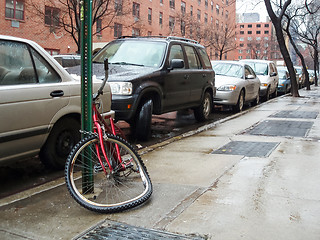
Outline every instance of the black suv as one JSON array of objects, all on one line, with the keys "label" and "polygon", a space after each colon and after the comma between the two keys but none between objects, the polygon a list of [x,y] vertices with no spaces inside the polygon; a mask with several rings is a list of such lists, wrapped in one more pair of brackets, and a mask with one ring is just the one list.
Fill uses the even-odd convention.
[{"label": "black suv", "polygon": [[[204,47],[199,44],[195,41],[188,39],[173,37],[163,37],[122,37],[109,43],[96,54],[93,58],[93,74],[98,78],[104,78],[103,65],[104,59],[108,58],[109,62],[109,76],[108,81],[111,87],[112,93],[112,104],[111,109],[115,111],[115,116],[116,120],[124,120],[130,123],[134,136],[141,140],[146,140],[150,136],[151,122],[152,114],[162,114],[167,112],[190,108],[194,109],[195,118],[199,121],[203,121],[207,119],[211,111],[216,90],[215,87],[215,78],[209,58]],[[74,72],[70,69],[70,73]]]}]

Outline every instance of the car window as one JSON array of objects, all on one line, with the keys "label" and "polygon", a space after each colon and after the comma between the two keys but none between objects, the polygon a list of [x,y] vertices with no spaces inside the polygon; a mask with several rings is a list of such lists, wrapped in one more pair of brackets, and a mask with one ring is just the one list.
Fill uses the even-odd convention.
[{"label": "car window", "polygon": [[0,66],[2,70],[0,70],[0,85],[6,85],[25,84],[36,83],[36,77],[31,58],[30,53],[26,44],[18,42],[0,40]]},{"label": "car window", "polygon": [[264,63],[260,63],[248,62],[247,64],[254,70],[256,74],[261,75],[268,75],[268,64]]},{"label": "car window", "polygon": [[246,65],[245,67],[245,78],[247,79],[250,74],[251,76],[251,73],[248,67]]},{"label": "car window", "polygon": [[206,68],[211,68],[211,63],[209,58],[205,50],[206,49],[200,48],[198,49],[201,56],[203,60],[204,64]]},{"label": "car window", "polygon": [[201,67],[201,65],[197,54],[196,53],[194,48],[190,46],[185,46],[186,53],[189,65],[189,68],[192,69],[200,69]]},{"label": "car window", "polygon": [[61,82],[61,78],[60,77],[51,66],[47,63],[45,59],[39,55],[34,49],[31,50],[37,71],[39,82],[40,83],[54,83]]},{"label": "car window", "polygon": [[184,60],[184,58],[183,51],[181,45],[172,45],[170,49],[169,58],[169,63],[170,63],[172,59],[180,59]]},{"label": "car window", "polygon": [[132,65],[152,67],[159,67],[161,66],[166,47],[166,43],[160,42],[138,41],[120,41],[118,42],[112,43],[108,45],[94,56],[93,62],[103,63],[104,59],[108,58],[109,63],[113,64],[126,65]]},{"label": "car window", "polygon": [[273,64],[270,64],[270,74],[273,73],[275,73],[276,72]]},{"label": "car window", "polygon": [[213,66],[212,67],[215,72],[216,75],[230,76],[231,77],[243,78],[243,67],[239,65],[230,63],[216,63],[218,64],[213,64]]},{"label": "car window", "polygon": [[254,76],[256,79],[256,75],[254,71],[250,66],[246,66],[246,67],[250,73],[249,74]]}]

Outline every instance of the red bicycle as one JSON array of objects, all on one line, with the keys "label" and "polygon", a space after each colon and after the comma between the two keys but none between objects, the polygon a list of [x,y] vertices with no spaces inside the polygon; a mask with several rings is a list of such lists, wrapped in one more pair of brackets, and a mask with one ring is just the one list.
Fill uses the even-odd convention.
[{"label": "red bicycle", "polygon": [[106,117],[110,123],[109,125],[98,110],[99,100],[99,96],[103,94],[103,89],[108,77],[108,64],[106,60],[105,65],[106,76],[98,92],[93,95],[93,114],[94,132],[83,133],[89,135],[83,139],[73,148],[66,161],[65,176],[67,187],[72,197],[82,206],[90,210],[103,213],[119,212],[139,205],[146,201],[152,195],[152,184],[146,168],[140,156],[133,147],[125,139],[121,137],[121,130],[115,126],[114,122],[111,116]]}]

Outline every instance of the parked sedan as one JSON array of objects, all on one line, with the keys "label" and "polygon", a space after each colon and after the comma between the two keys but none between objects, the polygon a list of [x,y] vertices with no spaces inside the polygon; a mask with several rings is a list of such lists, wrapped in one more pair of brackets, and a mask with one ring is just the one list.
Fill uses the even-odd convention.
[{"label": "parked sedan", "polygon": [[289,73],[286,67],[279,67],[279,66],[277,67],[279,76],[278,91],[279,93],[283,93],[285,94],[289,92],[290,92],[291,88],[291,83]]},{"label": "parked sedan", "polygon": [[279,78],[276,65],[273,61],[265,60],[249,59],[241,60],[241,61],[246,63],[252,67],[252,68],[258,76],[261,82],[260,95],[265,101],[269,100],[270,96],[275,97],[277,96],[277,87],[279,79]]},{"label": "parked sedan", "polygon": [[216,96],[214,99],[214,104],[219,105],[228,105],[232,106],[234,110],[238,112],[242,110],[245,103],[251,102],[255,105],[259,103],[260,85],[260,81],[253,70],[250,66],[244,63],[231,61],[212,61],[211,63],[216,75],[216,82],[215,82],[217,90],[216,92]]},{"label": "parked sedan", "polygon": [[[67,157],[70,151],[80,138],[80,116],[81,112],[80,95],[80,81],[72,78],[58,62],[51,57],[44,49],[34,42],[24,39],[0,35],[0,164],[18,159],[35,156],[39,154],[41,161],[47,166],[53,168],[63,168]],[[103,101],[104,112],[110,113],[111,101],[111,90],[109,85],[107,84],[104,90]],[[102,81],[98,80],[94,82],[94,89],[98,89]]]}]

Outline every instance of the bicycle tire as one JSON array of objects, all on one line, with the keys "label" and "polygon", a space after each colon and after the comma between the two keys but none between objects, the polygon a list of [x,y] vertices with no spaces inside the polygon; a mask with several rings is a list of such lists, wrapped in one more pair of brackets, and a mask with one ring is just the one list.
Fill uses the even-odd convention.
[{"label": "bicycle tire", "polygon": [[[109,213],[120,212],[137,206],[149,199],[152,193],[152,183],[146,168],[140,156],[128,142],[118,136],[108,134],[104,141],[107,156],[113,164],[114,170],[111,172],[107,164],[104,165],[107,172],[107,176],[103,171],[96,153],[95,144],[99,143],[99,139],[96,135],[91,135],[80,141],[73,149],[69,155],[66,163],[65,172],[65,178],[67,187],[71,195],[77,203],[86,208],[93,211],[103,213]],[[82,182],[85,176],[82,173],[82,168],[85,168],[88,163],[92,163],[93,191],[89,193],[83,193],[82,187]],[[121,154],[122,160],[127,166],[125,170],[115,170],[118,168],[114,164],[115,144],[117,144]],[[83,165],[83,157],[87,162]],[[101,158],[103,159],[102,153]]]}]

